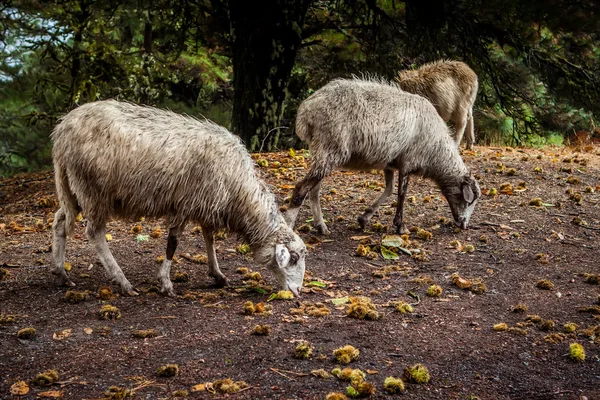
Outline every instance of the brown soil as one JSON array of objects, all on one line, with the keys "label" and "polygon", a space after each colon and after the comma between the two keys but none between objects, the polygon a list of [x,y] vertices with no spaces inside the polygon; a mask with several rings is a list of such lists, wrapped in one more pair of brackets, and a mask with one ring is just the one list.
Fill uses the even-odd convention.
[{"label": "brown soil", "polygon": [[[220,266],[233,285],[225,290],[212,289],[206,266],[181,255],[202,253],[201,235],[188,229],[177,252],[179,259],[172,272],[187,272],[190,281],[174,284],[179,298],[167,298],[155,293],[156,258],[164,254],[167,235],[137,242],[138,234],[149,235],[162,221],[118,221],[108,224],[112,239],[109,245],[130,281],[143,292],[139,297],[114,296],[107,301],[97,298],[98,288],[110,285],[84,235],[83,221],[77,223],[76,237],[68,241],[67,257],[77,289],[91,292],[87,300],[73,305],[64,300],[67,288],[56,287],[48,269],[51,234],[49,227],[56,207],[51,173],[28,174],[0,181],[0,265],[9,272],[0,283],[0,314],[16,316],[16,321],[0,323],[0,398],[11,398],[10,387],[21,379],[31,387],[27,399],[49,390],[68,399],[103,398],[110,385],[134,390],[133,398],[173,398],[177,390],[189,390],[188,398],[223,397],[206,391],[191,392],[192,386],[225,378],[247,381],[249,388],[227,397],[242,399],[324,399],[328,392],[345,392],[349,383],[310,375],[311,370],[336,368],[332,350],[351,343],[361,354],[349,366],[371,372],[365,379],[376,387],[374,398],[394,398],[382,389],[386,376],[401,377],[405,367],[420,362],[428,367],[432,378],[428,384],[407,383],[404,397],[424,399],[600,399],[600,339],[587,329],[600,324],[597,308],[583,313],[579,308],[599,306],[600,285],[587,283],[585,273],[599,274],[600,195],[599,152],[591,147],[580,153],[558,148],[517,150],[479,147],[464,155],[485,192],[473,216],[470,230],[455,232],[451,224],[440,223],[441,216],[451,221],[450,209],[431,180],[412,179],[408,189],[415,202],[405,207],[406,226],[418,226],[434,234],[428,242],[409,234],[414,258],[400,251],[398,261],[385,261],[378,251],[383,232],[356,231],[356,218],[380,192],[384,180],[380,173],[337,172],[323,182],[323,207],[332,236],[320,237],[313,232],[300,233],[310,247],[307,281],[320,281],[325,287],[306,288],[301,300],[271,300],[272,314],[247,316],[242,314],[245,302],[266,302],[270,294],[258,293],[235,270],[242,266],[261,273],[267,285],[275,283],[269,272],[238,252],[235,234],[218,242]],[[269,167],[260,168],[282,202],[305,171],[304,158],[280,153],[258,156],[269,161]],[[330,300],[346,296],[369,296],[378,309],[380,320],[360,320],[347,317],[345,306],[336,306]],[[332,312],[327,316],[293,316],[289,311],[302,303],[323,302]],[[470,281],[481,279],[488,290],[480,295],[453,285],[453,272]],[[59,372],[59,382],[49,387],[36,387],[31,382],[37,374],[52,368]],[[391,228],[393,208],[391,198],[372,220]],[[100,320],[97,312],[104,303],[120,308],[120,320]],[[294,359],[295,345],[303,339],[311,343],[314,349],[309,359]],[[360,240],[371,241],[377,260],[354,255]],[[543,339],[551,333],[561,333],[566,322],[578,324],[578,330],[551,343]],[[569,358],[569,344],[581,343],[586,351],[585,362],[575,362]],[[540,323],[524,322],[531,313],[556,322],[552,331],[542,331]],[[178,364],[179,371],[176,377],[158,377],[156,369],[169,363]],[[395,300],[414,304],[413,314],[402,314],[390,307]],[[16,332],[24,327],[37,329],[34,340],[18,340]],[[444,289],[440,298],[427,297],[428,282],[435,282]],[[132,330],[155,329],[158,336],[142,338],[132,336]],[[251,335],[256,325],[271,325],[269,336]],[[524,330],[496,332],[491,327],[500,322]],[[543,278],[555,284],[552,290],[537,289],[536,283]],[[297,229],[310,217],[308,205],[303,206]],[[567,189],[582,196],[581,204],[570,198]],[[524,304],[528,310],[519,313],[511,311],[516,304]],[[500,192],[501,183],[512,183],[512,191]],[[540,198],[545,205],[529,206],[532,198]],[[575,216],[585,220],[587,227],[571,222]],[[143,227],[140,233],[129,232],[136,223]],[[580,183],[567,183],[567,177],[577,177]],[[526,190],[516,189],[520,181],[526,182]],[[492,186],[498,190],[496,197],[488,194]],[[515,167],[514,177],[506,172]]]}]

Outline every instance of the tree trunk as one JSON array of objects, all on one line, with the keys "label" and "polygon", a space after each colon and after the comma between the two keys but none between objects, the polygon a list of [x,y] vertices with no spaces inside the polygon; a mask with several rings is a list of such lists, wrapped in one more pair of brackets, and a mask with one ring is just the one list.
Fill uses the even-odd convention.
[{"label": "tree trunk", "polygon": [[260,2],[244,0],[230,0],[229,5],[229,15],[232,40],[234,77],[233,78],[234,94],[232,124],[232,131],[240,136],[250,150],[270,150],[276,147],[279,134],[278,130],[283,112],[283,107],[288,82],[301,41],[302,28],[307,10],[311,0],[267,0]]}]

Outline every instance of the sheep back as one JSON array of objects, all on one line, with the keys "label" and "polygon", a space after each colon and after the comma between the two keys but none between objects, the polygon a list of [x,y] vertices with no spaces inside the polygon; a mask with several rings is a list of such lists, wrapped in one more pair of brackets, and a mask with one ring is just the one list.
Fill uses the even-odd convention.
[{"label": "sheep back", "polygon": [[256,219],[268,220],[274,228],[278,223],[275,199],[257,178],[253,162],[241,141],[224,128],[206,120],[202,121],[168,111],[109,100],[83,105],[67,114],[52,132],[54,165],[67,179],[73,193],[89,219],[104,221],[111,215],[129,218],[168,216],[173,227],[191,220],[216,229],[228,228],[238,232],[241,227],[240,219],[262,212]]}]

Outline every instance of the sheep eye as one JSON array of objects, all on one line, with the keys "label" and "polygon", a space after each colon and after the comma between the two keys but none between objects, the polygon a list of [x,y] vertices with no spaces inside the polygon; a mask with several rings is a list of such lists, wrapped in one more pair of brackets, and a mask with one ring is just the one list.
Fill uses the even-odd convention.
[{"label": "sheep eye", "polygon": [[290,254],[291,262],[296,263],[297,263],[299,259],[299,255],[295,252],[294,251],[290,251]]}]

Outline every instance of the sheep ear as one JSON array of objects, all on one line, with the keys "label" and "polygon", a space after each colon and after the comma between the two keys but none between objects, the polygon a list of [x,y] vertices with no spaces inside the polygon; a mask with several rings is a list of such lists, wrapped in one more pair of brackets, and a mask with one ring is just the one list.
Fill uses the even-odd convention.
[{"label": "sheep ear", "polygon": [[277,264],[280,268],[283,268],[289,265],[289,262],[291,257],[287,247],[281,244],[276,244],[275,253]]},{"label": "sheep ear", "polygon": [[463,183],[462,186],[462,191],[464,199],[467,203],[471,203],[475,200],[475,196],[471,187],[469,183]]}]

